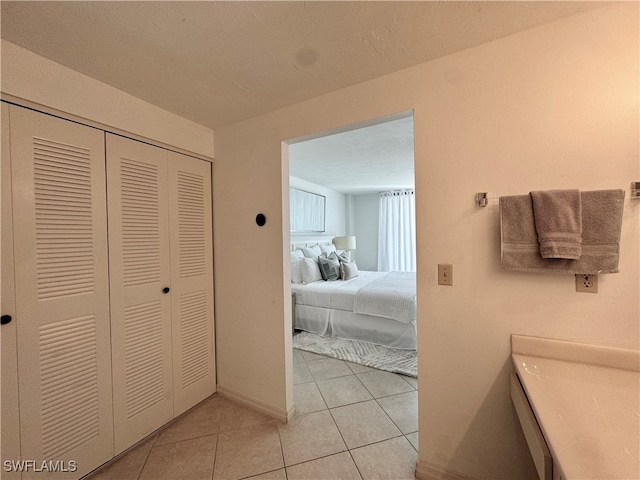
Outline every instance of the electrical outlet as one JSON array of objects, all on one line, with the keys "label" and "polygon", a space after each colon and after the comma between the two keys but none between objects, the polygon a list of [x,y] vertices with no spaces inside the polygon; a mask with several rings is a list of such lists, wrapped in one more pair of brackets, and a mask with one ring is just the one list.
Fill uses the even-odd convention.
[{"label": "electrical outlet", "polygon": [[591,293],[598,293],[598,276],[595,274],[575,274],[576,292]]},{"label": "electrical outlet", "polygon": [[453,286],[453,268],[452,264],[438,264],[438,284],[442,285]]}]

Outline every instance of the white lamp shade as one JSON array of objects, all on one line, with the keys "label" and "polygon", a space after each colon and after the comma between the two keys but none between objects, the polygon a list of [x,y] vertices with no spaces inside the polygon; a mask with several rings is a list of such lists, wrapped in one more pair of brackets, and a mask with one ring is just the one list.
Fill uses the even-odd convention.
[{"label": "white lamp shade", "polygon": [[333,243],[338,250],[356,250],[356,236],[341,236],[333,238]]}]

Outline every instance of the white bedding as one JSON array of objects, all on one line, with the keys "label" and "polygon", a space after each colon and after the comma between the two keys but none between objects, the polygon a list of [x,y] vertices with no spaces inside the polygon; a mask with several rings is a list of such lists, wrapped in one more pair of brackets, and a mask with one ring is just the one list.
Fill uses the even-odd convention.
[{"label": "white bedding", "polygon": [[320,281],[307,284],[292,284],[292,290],[296,295],[296,304],[347,311],[388,318],[404,323],[412,323],[415,319],[415,273],[360,271],[358,277],[345,281]]},{"label": "white bedding", "polygon": [[296,284],[292,285],[292,291],[296,293],[296,304],[348,311],[353,311],[353,307],[355,295],[359,289],[384,275],[386,272],[377,272],[361,271],[359,276],[349,280],[325,281],[319,281],[307,284]]},{"label": "white bedding", "polygon": [[349,280],[321,281],[304,284],[292,284],[292,291],[295,295],[296,309],[295,327],[300,329],[317,333],[323,336],[328,335],[361,340],[397,348],[406,348],[415,349],[415,274],[361,271],[359,276]]},{"label": "white bedding", "polygon": [[368,283],[358,290],[353,303],[352,312],[388,318],[407,324],[414,321],[416,317],[416,277],[414,272],[390,272],[372,282]]}]

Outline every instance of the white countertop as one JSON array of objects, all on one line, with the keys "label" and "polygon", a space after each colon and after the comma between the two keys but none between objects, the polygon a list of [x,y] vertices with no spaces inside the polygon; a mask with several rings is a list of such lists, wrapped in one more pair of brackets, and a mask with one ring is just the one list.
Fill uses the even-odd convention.
[{"label": "white countertop", "polygon": [[567,480],[588,479],[640,479],[640,352],[634,350],[614,349],[541,338],[513,335],[512,340],[512,357],[515,368],[527,395],[556,465],[561,471],[562,477]]}]

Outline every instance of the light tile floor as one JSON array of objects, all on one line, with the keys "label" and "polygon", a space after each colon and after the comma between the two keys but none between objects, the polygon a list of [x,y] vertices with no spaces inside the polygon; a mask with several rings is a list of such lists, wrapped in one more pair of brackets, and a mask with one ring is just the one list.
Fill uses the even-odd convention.
[{"label": "light tile floor", "polygon": [[321,479],[413,479],[417,456],[417,380],[306,352],[294,350],[293,356],[295,417],[287,425],[217,395],[210,397],[187,414],[110,465],[91,476],[91,480],[118,479],[178,480],[259,479],[290,480]]}]

